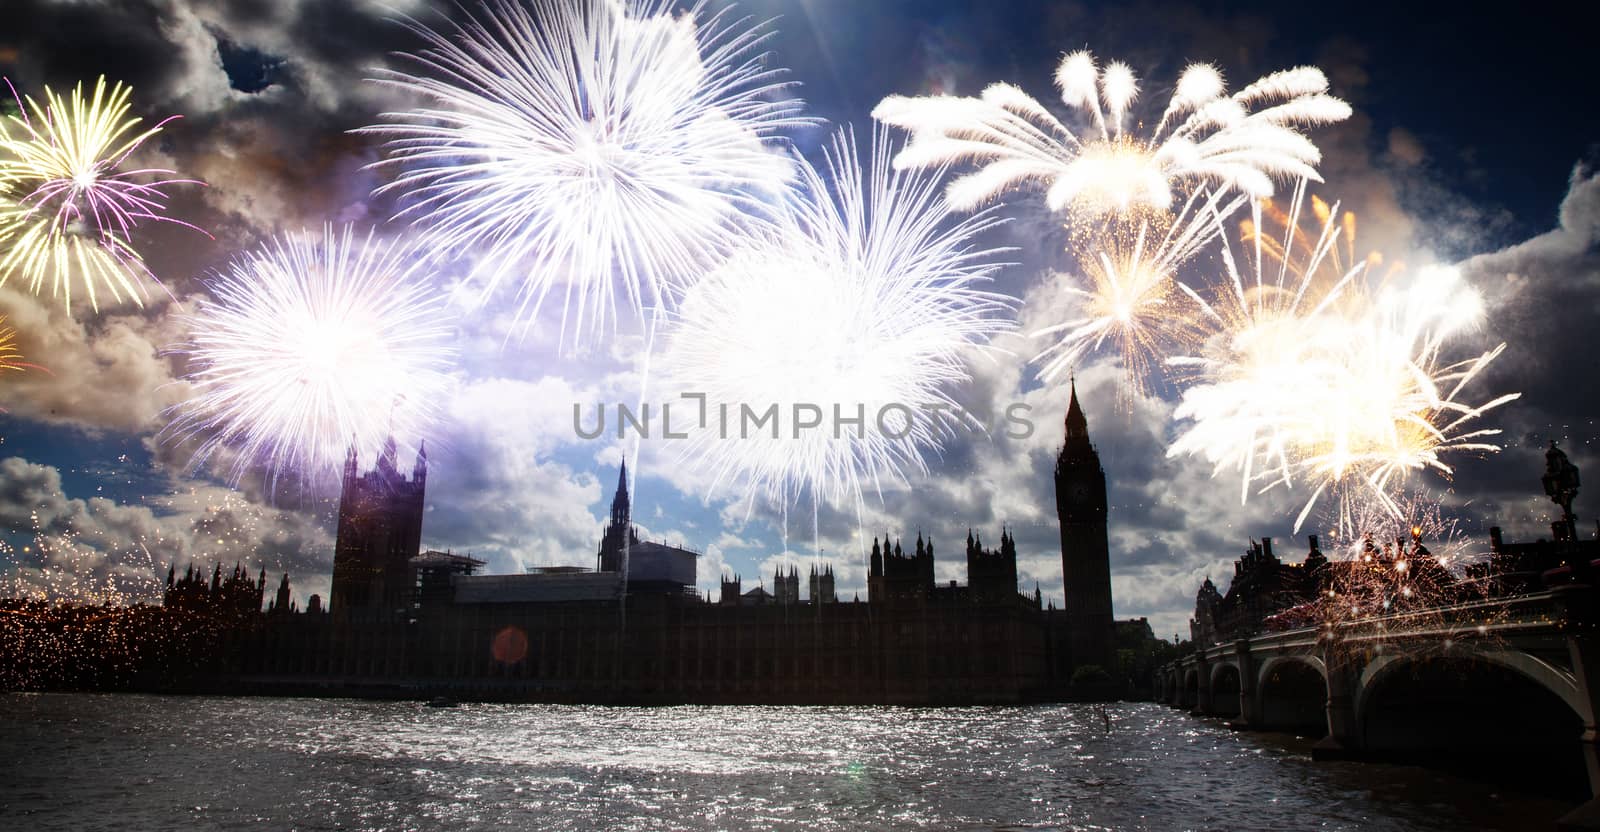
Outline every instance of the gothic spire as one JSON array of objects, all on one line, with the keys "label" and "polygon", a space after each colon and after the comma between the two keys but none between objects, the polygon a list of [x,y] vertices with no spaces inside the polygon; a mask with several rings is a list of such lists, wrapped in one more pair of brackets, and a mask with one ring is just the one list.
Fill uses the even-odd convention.
[{"label": "gothic spire", "polygon": [[631,510],[625,459],[620,468],[618,484],[612,504],[612,524],[619,527],[628,525],[631,521]]},{"label": "gothic spire", "polygon": [[1070,382],[1070,398],[1069,407],[1065,419],[1066,438],[1070,441],[1076,438],[1088,439],[1087,421],[1076,395],[1075,384],[1075,377]]}]

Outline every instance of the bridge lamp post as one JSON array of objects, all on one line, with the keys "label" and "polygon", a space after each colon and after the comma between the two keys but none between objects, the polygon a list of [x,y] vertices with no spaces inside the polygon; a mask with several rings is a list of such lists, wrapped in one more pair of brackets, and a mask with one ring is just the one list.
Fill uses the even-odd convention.
[{"label": "bridge lamp post", "polygon": [[1558,539],[1569,541],[1576,540],[1575,520],[1570,507],[1578,492],[1580,483],[1579,470],[1558,447],[1555,440],[1551,440],[1550,447],[1546,453],[1547,469],[1541,480],[1546,493],[1562,510],[1562,519],[1558,526]]}]

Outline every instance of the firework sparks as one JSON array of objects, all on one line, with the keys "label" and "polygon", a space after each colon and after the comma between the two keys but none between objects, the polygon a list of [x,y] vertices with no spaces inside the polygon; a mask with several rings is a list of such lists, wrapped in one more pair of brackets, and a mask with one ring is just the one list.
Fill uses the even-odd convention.
[{"label": "firework sparks", "polygon": [[1081,216],[1128,213],[1138,209],[1167,212],[1183,185],[1207,185],[1218,190],[1237,189],[1257,198],[1273,194],[1275,176],[1317,179],[1318,149],[1298,128],[1341,121],[1350,115],[1348,104],[1328,94],[1328,80],[1318,68],[1302,67],[1272,73],[1230,96],[1219,70],[1207,64],[1191,64],[1181,75],[1173,95],[1152,131],[1140,136],[1129,123],[1139,91],[1138,80],[1126,64],[1114,61],[1101,68],[1089,52],[1080,51],[1065,55],[1054,76],[1064,104],[1091,118],[1088,130],[1074,130],[1017,87],[1003,83],[991,85],[978,98],[946,96],[888,97],[872,112],[876,119],[912,131],[912,141],[894,160],[900,169],[974,161],[982,167],[951,182],[949,196],[953,208],[965,211],[992,200],[1010,187],[1033,182],[1047,184],[1046,202],[1052,211],[1070,210]]},{"label": "firework sparks", "polygon": [[44,105],[29,97],[19,99],[20,113],[8,116],[0,131],[0,286],[14,276],[26,281],[35,294],[47,285],[70,306],[75,272],[81,281],[93,308],[98,310],[99,290],[106,289],[117,303],[128,297],[142,306],[146,280],[155,280],[130,240],[135,227],[148,220],[194,227],[165,215],[168,186],[199,182],[170,178],[172,171],[157,169],[122,169],[128,158],[176,116],[141,131],[139,118],[131,116],[131,89],[119,83],[108,87],[102,76],[87,97],[81,83],[65,98],[46,88]]},{"label": "firework sparks", "polygon": [[80,533],[70,528],[48,528],[35,511],[30,516],[32,527],[31,541],[20,548],[0,540],[0,560],[12,568],[2,584],[8,597],[48,602],[116,606],[148,601],[159,596],[158,568],[146,543],[160,547],[171,542],[159,534],[130,546],[108,551],[79,539]]},{"label": "firework sparks", "polygon": [[[964,353],[1007,327],[1007,299],[976,288],[1002,265],[994,260],[999,250],[977,248],[973,240],[1002,221],[985,212],[946,227],[941,225],[947,214],[934,178],[893,172],[888,162],[889,143],[875,136],[870,172],[863,175],[853,139],[842,133],[829,148],[825,171],[799,165],[804,194],[797,195],[793,215],[778,232],[752,240],[694,288],[674,323],[664,360],[670,376],[681,389],[705,394],[710,420],[685,443],[684,459],[700,460],[718,484],[741,482],[749,499],[761,494],[784,505],[804,491],[816,502],[846,503],[925,468],[924,452],[938,447],[949,424],[937,412],[957,410],[946,388],[969,378]],[[782,427],[743,435],[736,421],[744,405],[763,412],[771,404],[781,416]],[[815,406],[821,426],[801,431],[799,412]],[[719,425],[722,406],[733,412],[725,431]],[[865,418],[835,431],[836,419]]]},{"label": "firework sparks", "polygon": [[0,315],[0,374],[10,371],[21,371],[25,366],[22,361],[23,357],[16,345],[16,330],[12,327],[5,324],[5,317]]},{"label": "firework sparks", "polygon": [[620,306],[670,306],[685,284],[715,264],[734,228],[787,184],[793,169],[770,145],[779,129],[811,122],[797,115],[801,102],[782,96],[786,86],[755,51],[767,35],[698,6],[674,16],[666,0],[534,0],[532,10],[505,0],[489,3],[488,13],[444,34],[413,25],[431,48],[413,57],[417,74],[390,72],[379,80],[432,101],[433,107],[385,115],[389,123],[366,129],[389,140],[390,158],[377,164],[398,166],[402,172],[389,187],[414,199],[403,214],[429,228],[441,249],[478,255],[483,300],[507,279],[520,281],[518,319],[526,328],[553,291],[561,298],[561,337],[615,320]]},{"label": "firework sparks", "polygon": [[178,350],[190,361],[191,399],[179,405],[165,433],[178,440],[199,439],[193,465],[200,465],[225,448],[236,455],[231,474],[236,481],[250,466],[261,465],[273,474],[291,469],[308,475],[332,469],[350,447],[375,448],[386,434],[415,438],[424,435],[448,389],[451,329],[440,323],[445,301],[424,282],[409,247],[328,227],[321,234],[284,237],[239,258],[208,287],[214,297],[192,316],[190,340]]},{"label": "firework sparks", "polygon": [[1070,285],[1064,288],[1076,318],[1034,331],[1033,337],[1054,339],[1034,360],[1044,362],[1040,375],[1047,382],[1077,364],[1086,355],[1111,342],[1119,351],[1128,377],[1126,389],[1143,391],[1153,369],[1173,351],[1193,345],[1202,333],[1198,309],[1175,279],[1176,270],[1218,234],[1214,216],[1231,214],[1242,202],[1242,197],[1222,204],[1220,193],[1212,193],[1202,202],[1198,191],[1190,197],[1165,233],[1148,219],[1139,222],[1128,241],[1113,233],[1101,236],[1093,253],[1081,265],[1086,288]]},{"label": "firework sparks", "polygon": [[[108,505],[91,505],[89,514],[43,516],[31,513],[31,537],[19,528],[10,542],[0,538],[0,685],[13,689],[45,689],[89,685],[112,689],[152,673],[186,675],[216,656],[215,647],[251,613],[259,611],[261,583],[238,565],[230,577],[223,563],[234,562],[259,534],[263,515],[234,493],[202,495],[193,492],[161,506],[178,513],[154,517],[150,524],[105,524],[92,517]],[[185,580],[181,560],[200,567],[192,581]],[[218,590],[207,595],[205,581],[215,574],[219,580]],[[210,598],[226,599],[221,603],[203,603]],[[163,573],[169,578],[163,598]]]},{"label": "firework sparks", "polygon": [[1395,494],[1408,475],[1429,469],[1449,476],[1448,454],[1498,451],[1489,440],[1499,430],[1472,426],[1483,414],[1518,397],[1508,393],[1475,405],[1462,401],[1463,390],[1504,350],[1504,344],[1464,361],[1446,361],[1446,347],[1481,320],[1482,301],[1454,268],[1429,267],[1379,280],[1368,273],[1373,257],[1342,270],[1335,255],[1342,230],[1337,206],[1316,210],[1322,228],[1307,245],[1296,242],[1304,187],[1296,190],[1282,245],[1264,245],[1259,207],[1247,228],[1253,259],[1245,279],[1226,244],[1223,258],[1229,280],[1213,302],[1186,290],[1219,328],[1200,355],[1177,358],[1172,362],[1193,372],[1197,383],[1185,391],[1174,416],[1192,422],[1169,449],[1168,455],[1201,454],[1220,471],[1231,468],[1241,473],[1241,501],[1255,485],[1263,491],[1301,478],[1316,484],[1295,524],[1297,531],[1323,493],[1335,493],[1341,506],[1341,529],[1350,530],[1354,502],[1369,499],[1398,517]]}]

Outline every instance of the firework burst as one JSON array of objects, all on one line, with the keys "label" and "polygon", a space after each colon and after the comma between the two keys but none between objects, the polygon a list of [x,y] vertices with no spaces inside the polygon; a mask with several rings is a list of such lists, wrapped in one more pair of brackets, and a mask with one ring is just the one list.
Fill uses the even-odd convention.
[{"label": "firework burst", "polygon": [[176,115],[141,131],[139,118],[131,116],[131,89],[119,83],[108,87],[102,76],[87,97],[81,83],[65,98],[46,88],[43,105],[29,97],[19,99],[20,113],[9,116],[0,128],[0,286],[15,276],[27,282],[31,292],[39,293],[46,286],[70,305],[75,272],[96,311],[101,290],[108,291],[116,303],[128,298],[142,306],[146,280],[155,280],[130,240],[134,228],[145,221],[169,222],[194,227],[166,215],[166,187],[197,182],[171,178],[172,171],[157,169],[122,169],[129,158]]},{"label": "firework burst", "polygon": [[225,448],[233,457],[231,475],[236,482],[248,468],[260,466],[274,476],[289,469],[309,476],[332,469],[350,447],[375,448],[385,436],[423,437],[448,389],[452,330],[441,323],[445,301],[422,280],[413,248],[328,227],[322,233],[283,237],[240,257],[208,287],[213,297],[192,315],[190,339],[177,351],[188,359],[192,397],[178,406],[165,432],[172,439],[198,442],[193,464],[197,467]]},{"label": "firework burst", "polygon": [[10,371],[22,371],[26,365],[22,361],[23,357],[16,344],[16,331],[13,327],[6,325],[4,316],[0,316],[0,374]]},{"label": "firework burst", "polygon": [[1072,319],[1037,330],[1032,336],[1054,341],[1034,359],[1042,363],[1041,378],[1050,381],[1108,343],[1118,349],[1127,375],[1125,390],[1143,391],[1154,367],[1162,363],[1170,353],[1195,344],[1203,333],[1198,308],[1180,288],[1175,271],[1219,233],[1214,217],[1231,214],[1244,201],[1240,197],[1223,204],[1220,192],[1202,198],[1198,191],[1189,198],[1172,223],[1164,228],[1148,219],[1141,220],[1128,235],[1104,234],[1080,267],[1084,285],[1066,285],[1063,291],[1072,307]]},{"label": "firework burst", "polygon": [[[665,358],[668,375],[680,389],[705,394],[708,417],[684,446],[683,459],[699,461],[719,485],[740,484],[747,499],[759,494],[784,505],[805,491],[817,502],[856,504],[863,494],[927,469],[923,454],[937,448],[952,423],[938,414],[958,410],[946,389],[969,378],[964,359],[968,350],[1007,328],[1008,298],[978,289],[998,267],[999,250],[978,248],[974,239],[1002,221],[984,212],[945,226],[946,209],[934,179],[892,171],[888,143],[875,135],[870,170],[863,174],[854,142],[847,133],[834,138],[823,171],[802,162],[793,213],[779,229],[751,240],[693,288],[672,326]],[[740,408],[764,412],[771,405],[779,415],[778,426],[744,431]],[[813,418],[820,424],[803,430],[799,422]]]},{"label": "firework burst", "polygon": [[1191,423],[1169,449],[1168,455],[1201,454],[1220,471],[1231,468],[1241,473],[1241,501],[1255,487],[1264,490],[1305,480],[1316,484],[1295,523],[1297,531],[1324,493],[1334,494],[1340,506],[1340,528],[1350,532],[1357,503],[1368,499],[1395,517],[1401,513],[1394,497],[1408,476],[1428,469],[1449,476],[1448,454],[1498,451],[1489,439],[1500,431],[1473,426],[1485,413],[1519,397],[1508,393],[1476,405],[1463,401],[1463,391],[1504,350],[1504,344],[1459,362],[1446,359],[1447,347],[1482,320],[1482,300],[1453,267],[1429,267],[1378,278],[1369,269],[1377,257],[1353,263],[1353,242],[1340,261],[1338,206],[1314,208],[1322,227],[1302,245],[1298,227],[1304,188],[1296,189],[1282,244],[1265,244],[1259,207],[1247,227],[1247,250],[1254,253],[1244,278],[1228,245],[1222,253],[1229,280],[1212,301],[1186,288],[1217,328],[1200,355],[1173,359],[1196,383],[1185,391],[1174,416]]},{"label": "firework burst", "polygon": [[1146,210],[1166,213],[1183,188],[1196,185],[1239,190],[1258,198],[1272,195],[1275,176],[1317,179],[1318,149],[1298,128],[1342,121],[1352,112],[1344,102],[1327,94],[1328,80],[1318,68],[1302,67],[1272,73],[1230,96],[1219,70],[1205,63],[1187,66],[1155,127],[1142,135],[1132,114],[1140,83],[1126,64],[1114,61],[1100,68],[1089,51],[1066,54],[1054,75],[1063,103],[1091,120],[1088,129],[1074,130],[1017,87],[1003,82],[989,86],[978,98],[946,96],[888,97],[872,112],[876,119],[912,131],[912,141],[894,160],[899,168],[970,162],[981,166],[951,183],[948,197],[955,210],[968,210],[992,200],[1011,187],[1035,182],[1047,185],[1046,202],[1052,211],[1068,210],[1081,218]]},{"label": "firework burst", "polygon": [[675,16],[667,0],[533,0],[531,9],[506,0],[489,3],[486,15],[443,33],[413,26],[430,48],[412,57],[415,73],[388,72],[379,80],[432,102],[432,106],[384,116],[387,122],[366,131],[386,138],[391,157],[379,163],[401,169],[391,188],[413,200],[402,215],[427,226],[441,250],[478,256],[483,300],[508,280],[519,284],[518,320],[527,327],[553,292],[560,298],[562,335],[602,328],[623,307],[670,306],[685,284],[712,266],[725,249],[730,230],[782,189],[793,175],[787,160],[770,146],[778,130],[810,121],[797,115],[801,102],[783,96],[786,85],[756,51],[767,35],[719,13],[707,15],[702,4]]}]

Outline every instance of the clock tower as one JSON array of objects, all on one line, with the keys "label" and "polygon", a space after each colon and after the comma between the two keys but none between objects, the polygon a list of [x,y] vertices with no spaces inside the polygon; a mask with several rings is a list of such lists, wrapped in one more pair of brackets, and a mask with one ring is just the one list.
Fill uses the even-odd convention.
[{"label": "clock tower", "polygon": [[1065,425],[1065,442],[1058,456],[1054,474],[1061,539],[1065,608],[1069,624],[1072,665],[1078,667],[1094,664],[1112,673],[1113,637],[1107,518],[1108,505],[1105,476],[1095,447],[1090,443],[1085,416],[1076,395],[1074,380]]}]

